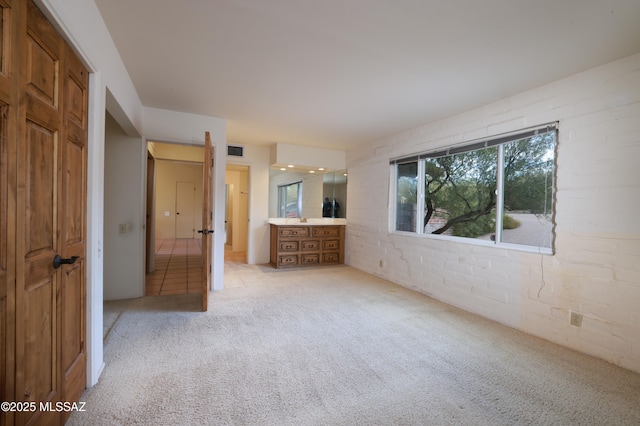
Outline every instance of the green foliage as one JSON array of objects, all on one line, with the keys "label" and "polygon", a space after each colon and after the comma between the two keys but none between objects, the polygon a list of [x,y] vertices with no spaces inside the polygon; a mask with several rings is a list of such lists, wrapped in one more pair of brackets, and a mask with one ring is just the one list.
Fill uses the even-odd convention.
[{"label": "green foliage", "polygon": [[427,160],[425,165],[426,175],[426,194],[427,214],[425,218],[425,224],[436,208],[446,213],[448,219],[446,224],[433,233],[443,233],[452,228],[454,235],[467,236],[477,236],[489,227],[490,218],[484,220],[483,217],[490,214],[495,206],[496,171],[497,163],[497,147],[473,151]]},{"label": "green foliage", "polygon": [[503,229],[514,229],[518,228],[521,224],[521,222],[514,218],[508,215],[504,215],[503,218]]},{"label": "green foliage", "polygon": [[[425,227],[436,210],[446,217],[447,222],[433,233],[451,232],[455,235],[474,238],[495,231],[495,218],[498,146],[425,160],[425,211],[424,222]],[[503,145],[504,161],[504,208],[511,211],[517,210],[530,213],[547,214],[552,210],[553,152],[555,141],[555,132],[551,132],[511,142]],[[520,225],[515,219],[505,215],[504,225],[507,230]]]},{"label": "green foliage", "polygon": [[453,235],[458,236],[474,238],[491,233],[495,233],[495,220],[493,215],[481,215],[476,220],[459,223],[453,226]]},{"label": "green foliage", "polygon": [[513,211],[522,211],[537,214],[546,214],[551,211],[553,190],[552,186],[553,180],[553,162],[551,154],[554,147],[555,134],[547,133],[542,135],[513,142],[505,146],[505,166],[504,201],[505,209]]}]

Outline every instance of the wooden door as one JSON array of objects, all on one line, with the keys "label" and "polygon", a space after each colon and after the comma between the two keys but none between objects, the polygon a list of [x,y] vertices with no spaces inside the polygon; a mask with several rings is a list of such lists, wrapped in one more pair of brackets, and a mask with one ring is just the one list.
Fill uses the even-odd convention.
[{"label": "wooden door", "polygon": [[194,238],[196,209],[195,197],[196,185],[192,182],[176,182],[176,203],[175,234],[176,238]]},{"label": "wooden door", "polygon": [[202,235],[203,276],[202,301],[202,309],[204,313],[208,310],[208,301],[211,285],[211,243],[213,238],[211,205],[212,201],[212,178],[213,164],[212,145],[209,132],[205,132],[205,150],[203,168],[203,201],[202,224],[203,229],[199,231]]},{"label": "wooden door", "polygon": [[145,234],[145,254],[146,252],[145,261],[145,274],[152,272],[152,256],[154,255],[153,242],[153,219],[154,209],[153,205],[154,201],[155,173],[155,160],[149,151],[148,153],[147,161],[146,192],[146,211]]},{"label": "wooden door", "polygon": [[63,84],[64,99],[61,159],[62,164],[60,201],[57,208],[57,214],[60,219],[59,253],[62,258],[76,259],[73,264],[60,267],[60,316],[62,384],[62,394],[65,401],[77,401],[86,385],[86,352],[85,347],[86,323],[86,216],[88,105],[88,72],[69,47],[65,45]]},{"label": "wooden door", "polygon": [[[2,0],[0,4],[0,342],[0,402],[14,400],[15,324],[15,214],[16,158],[17,140],[16,136],[17,88],[18,63],[15,59],[18,28],[14,4],[17,0]],[[0,413],[0,426],[13,423],[13,413]]]},{"label": "wooden door", "polygon": [[[32,2],[27,3],[26,36],[20,40],[22,79],[20,83],[21,109],[18,121],[19,145],[17,155],[16,262],[15,401],[36,402],[76,401],[86,384],[85,319],[85,263],[88,72],[46,19]],[[68,414],[38,411],[18,414],[15,423],[62,424]]]}]

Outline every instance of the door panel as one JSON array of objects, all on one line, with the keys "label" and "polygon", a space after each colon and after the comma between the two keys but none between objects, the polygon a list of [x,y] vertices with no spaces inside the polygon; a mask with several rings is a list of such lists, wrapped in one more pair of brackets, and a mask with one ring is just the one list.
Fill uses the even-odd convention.
[{"label": "door panel", "polygon": [[[16,173],[15,162],[17,145],[16,128],[16,113],[18,101],[16,47],[18,28],[15,17],[15,12],[12,7],[18,0],[0,0],[0,343],[0,394],[0,401],[14,401],[15,381],[15,249],[15,186]],[[0,413],[0,426],[8,425],[14,422],[13,413]]]},{"label": "door panel", "polygon": [[211,287],[211,243],[213,238],[212,231],[212,217],[211,207],[212,199],[212,182],[213,160],[212,145],[209,132],[205,132],[205,144],[203,170],[203,200],[202,223],[203,228],[202,237],[203,274],[202,303],[202,312],[208,311],[208,299]]},{"label": "door panel", "polygon": [[[35,402],[58,401],[60,398],[58,390],[58,372],[56,368],[57,355],[56,350],[56,323],[55,276],[50,275],[43,280],[28,286],[20,296],[21,304],[17,312],[19,320],[17,325],[21,325],[20,318],[24,323],[24,329],[17,332],[18,339],[22,344],[17,344],[18,348],[16,376],[16,398],[20,398],[24,401]],[[18,424],[22,424],[35,419],[41,424],[53,424],[54,413],[26,413],[17,413]],[[30,338],[22,340],[23,335]],[[22,354],[19,349],[25,349]]]},{"label": "door panel", "polygon": [[28,2],[27,26],[26,55],[27,60],[24,68],[26,75],[25,89],[32,95],[38,98],[40,102],[53,108],[58,109],[60,84],[59,78],[61,49],[63,42],[55,30],[32,2]]},{"label": "door panel", "polygon": [[66,164],[65,173],[63,176],[63,187],[65,215],[63,226],[65,230],[64,237],[64,244],[68,246],[72,244],[84,243],[85,218],[83,213],[84,209],[84,187],[86,186],[83,178],[85,165],[84,159],[86,156],[84,146],[68,141],[65,145],[64,159]]},{"label": "door panel", "polygon": [[145,230],[146,234],[145,243],[145,274],[152,272],[153,264],[153,256],[154,252],[153,247],[154,246],[153,233],[154,228],[153,223],[153,216],[154,210],[153,206],[154,200],[155,176],[155,160],[148,150],[147,164],[146,191],[146,226]]},{"label": "door panel", "polygon": [[[57,323],[57,308],[56,303],[57,281],[51,261],[54,255],[56,231],[54,208],[58,192],[56,167],[57,153],[57,141],[56,132],[48,130],[29,120],[26,124],[25,153],[25,161],[21,168],[21,178],[25,179],[24,196],[21,204],[24,209],[17,219],[19,225],[23,221],[25,231],[20,239],[24,242],[21,256],[23,275],[18,278],[16,292],[17,299],[16,320],[16,397],[32,402],[53,401],[58,399],[56,327]],[[27,421],[31,413],[24,413],[17,417]]]},{"label": "door panel", "polygon": [[12,71],[10,67],[14,64],[11,57],[14,46],[13,45],[14,38],[14,26],[12,16],[11,1],[0,0],[0,98],[6,104],[10,103],[12,76]]},{"label": "door panel", "polygon": [[63,395],[65,401],[77,401],[85,387],[86,381],[86,358],[84,338],[85,332],[84,305],[85,295],[85,266],[82,260],[69,267],[63,272],[60,309],[62,313],[61,338],[62,351],[61,362],[63,373]]},{"label": "door panel", "polygon": [[27,287],[23,296],[25,316],[24,314],[25,327],[24,335],[31,337],[25,341],[25,353],[20,361],[25,364],[24,373],[24,380],[20,382],[23,386],[19,393],[24,396],[24,400],[37,402],[50,400],[57,392],[57,383],[55,363],[56,359],[55,330],[56,307],[55,298],[55,277],[50,275],[41,281],[35,282]]},{"label": "door panel", "polygon": [[30,259],[43,255],[53,258],[55,233],[54,224],[54,213],[53,209],[56,202],[57,190],[57,133],[46,129],[33,122],[27,122],[26,153],[27,158],[24,170],[26,183],[25,212],[26,227],[25,240],[25,258]]},{"label": "door panel", "polygon": [[[8,243],[7,237],[8,207],[7,192],[8,186],[7,155],[6,120],[7,106],[3,102],[0,106],[0,215],[0,341],[6,342],[7,338],[7,311],[8,281],[7,277],[8,273],[8,263],[7,259]],[[6,390],[4,384],[6,381],[6,350],[0,350],[0,401],[6,401]],[[2,97],[0,93],[0,101]]]}]

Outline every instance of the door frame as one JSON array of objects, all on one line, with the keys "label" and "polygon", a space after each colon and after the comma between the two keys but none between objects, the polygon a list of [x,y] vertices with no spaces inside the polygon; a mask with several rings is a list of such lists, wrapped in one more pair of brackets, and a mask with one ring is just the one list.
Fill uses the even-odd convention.
[{"label": "door frame", "polygon": [[147,147],[145,146],[147,154],[146,171],[145,194],[146,198],[145,211],[146,218],[145,223],[145,275],[153,271],[155,264],[155,260],[153,255],[155,251],[154,249],[155,243],[154,226],[155,220],[154,216],[155,212],[155,206],[154,202],[155,198],[155,159]]},{"label": "door frame", "polygon": [[[233,203],[238,205],[239,212],[234,212],[235,215],[240,215],[238,222],[231,218],[226,220],[231,223],[225,223],[228,233],[230,224],[232,228],[231,233],[233,240],[233,235],[243,235],[244,239],[245,263],[248,263],[250,243],[249,221],[250,217],[250,197],[251,167],[249,164],[227,163],[225,169],[225,187],[233,186],[234,195],[231,196]],[[236,182],[231,183],[227,180],[229,172],[237,172],[239,176],[238,188],[234,187]],[[225,215],[228,211],[228,198],[225,193]],[[226,241],[226,245],[231,245],[233,251],[237,246],[233,245],[233,241]],[[242,178],[246,178],[246,188],[242,187]],[[242,196],[246,196],[246,200],[242,201]]]}]

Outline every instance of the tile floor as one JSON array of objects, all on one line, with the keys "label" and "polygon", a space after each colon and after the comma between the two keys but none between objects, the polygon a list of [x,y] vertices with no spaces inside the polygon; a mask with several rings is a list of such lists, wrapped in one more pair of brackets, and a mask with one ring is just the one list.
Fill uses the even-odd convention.
[{"label": "tile floor", "polygon": [[[202,260],[201,239],[166,239],[156,240],[155,251],[155,271],[146,275],[145,293],[147,296],[195,293],[201,292],[202,286]],[[225,264],[234,263],[246,264],[246,251],[231,251],[229,246],[225,246]]]},{"label": "tile floor", "polygon": [[202,252],[200,239],[163,239],[156,240],[155,251],[155,271],[146,275],[146,296],[198,293],[202,290]]}]

